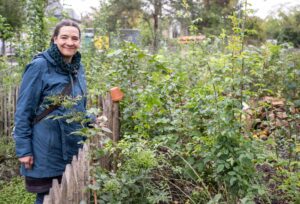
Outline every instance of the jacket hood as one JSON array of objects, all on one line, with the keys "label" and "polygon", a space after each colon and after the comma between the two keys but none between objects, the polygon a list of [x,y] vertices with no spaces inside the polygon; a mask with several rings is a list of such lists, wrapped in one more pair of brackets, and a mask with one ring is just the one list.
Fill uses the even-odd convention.
[{"label": "jacket hood", "polygon": [[44,58],[45,59],[53,65],[56,65],[56,63],[51,57],[48,53],[47,51],[43,51],[45,52],[41,52],[35,55],[32,60],[40,58]]},{"label": "jacket hood", "polygon": [[41,53],[41,57],[43,57],[49,62],[53,65],[56,65],[56,63],[52,57],[51,57],[47,51],[45,51]]},{"label": "jacket hood", "polygon": [[46,51],[39,53],[36,55],[35,55],[33,59],[42,58],[43,58],[53,66],[57,72],[61,74],[67,75],[69,74],[65,72],[58,66],[57,65],[57,64],[53,58],[51,57],[47,51],[46,49]]}]

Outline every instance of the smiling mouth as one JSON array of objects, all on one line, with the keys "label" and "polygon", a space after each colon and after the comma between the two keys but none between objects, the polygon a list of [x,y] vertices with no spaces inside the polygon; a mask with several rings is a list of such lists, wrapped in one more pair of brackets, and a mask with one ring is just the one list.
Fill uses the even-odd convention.
[{"label": "smiling mouth", "polygon": [[72,48],[64,47],[64,49],[71,50],[75,50],[75,48]]}]

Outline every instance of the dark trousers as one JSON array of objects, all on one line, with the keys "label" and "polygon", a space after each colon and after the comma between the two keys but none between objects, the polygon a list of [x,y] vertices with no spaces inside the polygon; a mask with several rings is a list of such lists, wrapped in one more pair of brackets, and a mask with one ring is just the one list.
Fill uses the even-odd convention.
[{"label": "dark trousers", "polygon": [[43,193],[37,193],[35,204],[43,204],[44,199],[45,195],[46,195],[50,192],[47,192]]}]

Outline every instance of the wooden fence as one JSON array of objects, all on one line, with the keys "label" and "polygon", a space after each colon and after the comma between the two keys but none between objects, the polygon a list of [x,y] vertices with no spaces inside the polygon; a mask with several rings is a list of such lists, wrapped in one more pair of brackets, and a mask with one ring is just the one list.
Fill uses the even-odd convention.
[{"label": "wooden fence", "polygon": [[49,195],[45,196],[44,204],[69,204],[90,203],[90,196],[89,192],[86,187],[88,186],[89,182],[89,161],[88,156],[89,152],[89,148],[87,144],[84,144],[83,149],[80,149],[77,157],[74,155],[72,163],[67,165],[60,184],[59,184],[57,179],[54,179],[52,183],[52,187],[50,190]]},{"label": "wooden fence", "polygon": [[10,136],[12,131],[14,115],[16,109],[16,105],[18,94],[18,88],[16,87],[12,87],[8,88],[1,90],[0,95],[0,137],[5,136]]},{"label": "wooden fence", "polygon": [[[45,197],[44,204],[73,204],[90,203],[90,193],[88,189],[88,185],[92,183],[94,179],[89,175],[89,173],[91,162],[89,159],[90,153],[93,148],[101,148],[101,141],[104,137],[94,137],[90,142],[85,144],[83,148],[79,150],[78,157],[74,156],[72,163],[67,165],[64,173],[62,179],[61,184],[59,184],[57,180],[53,180],[53,184],[48,195]],[[118,102],[113,102],[109,94],[104,98],[98,96],[98,104],[102,110],[102,115],[106,116],[108,120],[107,119],[106,127],[110,129],[113,133],[107,133],[106,137],[107,136],[111,138],[113,142],[117,142],[120,137],[119,109]],[[116,165],[113,161],[116,156],[117,155],[113,155],[113,157],[103,156],[98,163],[100,163],[101,167],[111,170],[116,171]],[[97,199],[95,191],[94,194],[94,203],[97,204]]]}]

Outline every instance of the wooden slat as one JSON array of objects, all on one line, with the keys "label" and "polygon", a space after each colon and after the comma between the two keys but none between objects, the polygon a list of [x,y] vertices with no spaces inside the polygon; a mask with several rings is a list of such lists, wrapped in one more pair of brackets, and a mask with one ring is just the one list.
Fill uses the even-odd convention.
[{"label": "wooden slat", "polygon": [[10,91],[8,91],[7,100],[7,136],[10,137],[11,133],[11,128],[12,116],[11,118],[12,112],[11,108],[12,104],[11,99],[12,94],[11,89],[12,91],[11,86],[8,90]]},{"label": "wooden slat", "polygon": [[67,202],[68,204],[72,204],[74,200],[73,199],[74,183],[74,176],[72,167],[69,163],[66,167],[65,174],[68,186],[67,193],[67,198],[66,196]]},{"label": "wooden slat", "polygon": [[77,165],[78,171],[77,173],[78,177],[78,183],[79,199],[78,199],[79,201],[84,199],[85,198],[84,191],[85,184],[84,181],[84,168],[87,168],[83,165],[83,161],[85,158],[83,156],[83,151],[84,150],[80,149],[78,155],[78,161],[77,163],[78,167]]},{"label": "wooden slat", "polygon": [[68,185],[67,182],[65,174],[65,172],[62,178],[61,185],[61,195],[62,201],[61,199],[61,204],[66,204],[68,203],[66,198],[67,198]]},{"label": "wooden slat", "polygon": [[54,202],[52,203],[56,204],[60,204],[61,202],[61,191],[60,186],[57,179],[54,179],[52,182],[52,189],[51,189],[53,193],[53,197],[52,197]]},{"label": "wooden slat", "polygon": [[89,145],[87,144],[86,143],[83,147],[82,158],[81,156],[80,165],[81,163],[84,168],[83,169],[82,181],[83,179],[83,186],[81,192],[83,193],[82,200],[87,201],[85,202],[90,203],[90,192],[87,188],[90,183],[90,178],[89,171],[90,173],[89,162]]},{"label": "wooden slat", "polygon": [[79,169],[77,157],[74,154],[73,159],[71,165],[72,168],[71,168],[73,175],[73,180],[72,178],[73,186],[73,203],[79,203],[80,195],[79,195],[78,176],[79,172],[78,171]]},{"label": "wooden slat", "polygon": [[18,89],[16,87],[12,86],[12,87],[5,89],[1,90],[0,95],[0,136],[6,136],[8,140],[9,139],[11,135],[14,122],[14,114],[16,109],[17,93]]},{"label": "wooden slat", "polygon": [[50,195],[46,195],[44,198],[43,204],[53,204],[52,201],[51,196]]},{"label": "wooden slat", "polygon": [[4,119],[3,117],[4,125],[4,134],[7,135],[7,128],[8,130],[7,123],[7,91],[4,96],[4,104],[3,108],[4,112]]},{"label": "wooden slat", "polygon": [[0,138],[4,133],[4,93],[1,93],[0,96],[1,97],[0,100]]}]

